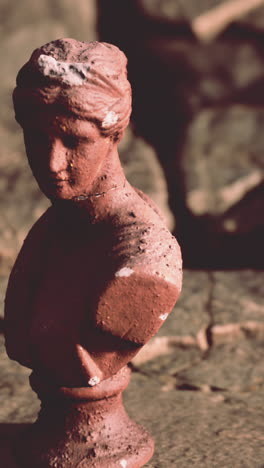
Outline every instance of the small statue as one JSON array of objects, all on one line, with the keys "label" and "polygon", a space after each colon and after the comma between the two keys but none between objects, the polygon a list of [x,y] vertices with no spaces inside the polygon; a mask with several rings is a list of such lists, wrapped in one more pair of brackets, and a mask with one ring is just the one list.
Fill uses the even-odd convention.
[{"label": "small statue", "polygon": [[128,384],[130,372],[126,364],[158,330],[172,309],[180,292],[182,275],[180,249],[175,239],[166,228],[162,216],[149,198],[127,182],[118,157],[117,145],[128,123],[131,110],[131,91],[126,72],[126,56],[116,47],[106,43],[87,43],[69,39],[61,39],[49,43],[34,51],[30,59],[20,70],[13,96],[16,118],[23,130],[27,155],[31,169],[42,191],[51,201],[51,206],[36,223],[28,234],[11,273],[6,298],[6,346],[9,357],[32,369],[30,380],[32,387],[40,397],[42,404],[37,422],[14,443],[14,450],[19,466],[27,468],[142,467],[153,454],[153,441],[146,431],[128,418],[121,401],[121,394]]}]

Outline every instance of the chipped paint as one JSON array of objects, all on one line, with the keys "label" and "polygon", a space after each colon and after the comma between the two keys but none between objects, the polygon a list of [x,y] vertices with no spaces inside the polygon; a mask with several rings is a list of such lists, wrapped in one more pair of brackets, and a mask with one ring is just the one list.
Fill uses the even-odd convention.
[{"label": "chipped paint", "polygon": [[163,321],[165,321],[167,318],[169,314],[167,313],[163,314],[162,314],[158,317]]},{"label": "chipped paint", "polygon": [[134,272],[134,270],[128,267],[125,267],[121,269],[115,273],[115,276],[118,277],[127,277],[131,276]]},{"label": "chipped paint", "polygon": [[86,64],[75,62],[62,62],[58,61],[53,57],[42,54],[39,56],[38,61],[39,68],[43,75],[51,77],[58,78],[64,83],[68,85],[79,86],[83,84],[87,80],[90,67],[88,64]]},{"label": "chipped paint", "polygon": [[126,468],[127,466],[127,461],[124,459],[123,458],[120,462],[120,464],[122,468]]},{"label": "chipped paint", "polygon": [[92,377],[88,382],[88,385],[93,386],[94,386],[100,383],[100,378],[97,376]]},{"label": "chipped paint", "polygon": [[113,111],[108,111],[102,123],[102,127],[105,128],[107,128],[117,123],[118,119],[118,115]]}]

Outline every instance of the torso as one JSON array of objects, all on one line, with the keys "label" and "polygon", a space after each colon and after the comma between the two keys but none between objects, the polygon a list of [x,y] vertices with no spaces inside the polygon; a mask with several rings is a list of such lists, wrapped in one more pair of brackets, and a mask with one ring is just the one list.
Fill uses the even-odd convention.
[{"label": "torso", "polygon": [[[21,250],[17,274],[10,280],[9,295],[15,294],[16,286],[21,281],[30,284],[30,278],[34,277],[35,285],[23,304],[23,298],[7,300],[6,316],[18,322],[23,320],[20,337],[20,344],[17,343],[17,335],[7,337],[8,350],[12,357],[31,367],[43,365],[51,370],[65,367],[70,380],[77,379],[81,364],[76,353],[76,343],[80,343],[85,327],[93,326],[93,299],[119,269],[127,265],[131,267],[142,265],[143,269],[151,271],[161,265],[160,275],[166,270],[173,275],[178,266],[173,264],[177,247],[176,242],[155,213],[153,223],[146,220],[150,209],[150,218],[154,217],[151,207],[145,206],[144,216],[133,206],[133,210],[129,205],[122,215],[96,224],[86,224],[78,226],[64,225],[58,219],[55,211],[52,207],[39,223],[38,228],[31,231],[26,248]],[[34,242],[40,250],[27,267],[19,267],[23,262],[23,256]],[[23,354],[30,353],[30,357],[23,359]],[[22,309],[18,312],[12,309],[18,306]],[[27,351],[23,350],[23,342]]]}]

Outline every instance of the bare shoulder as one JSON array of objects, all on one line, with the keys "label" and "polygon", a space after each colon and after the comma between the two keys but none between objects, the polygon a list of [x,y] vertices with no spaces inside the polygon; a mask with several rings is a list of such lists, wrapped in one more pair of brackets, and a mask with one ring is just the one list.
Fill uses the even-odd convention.
[{"label": "bare shoulder", "polygon": [[116,242],[113,249],[114,261],[116,268],[97,300],[95,310],[96,323],[101,329],[121,338],[142,345],[155,334],[171,311],[180,293],[182,281],[182,264],[180,248],[175,238],[168,230],[163,220],[144,199],[140,203],[127,205],[127,210],[120,217],[116,232]]},{"label": "bare shoulder", "polygon": [[46,210],[48,211],[34,224],[26,238],[14,265],[9,280],[5,301],[6,345],[7,352],[10,358],[15,360],[28,367],[32,367],[32,355],[28,340],[28,331],[30,326],[31,316],[31,306],[32,298],[35,292],[41,263],[46,254],[47,231],[49,230],[50,218],[50,210]]},{"label": "bare shoulder", "polygon": [[161,277],[145,273],[140,267],[133,270],[128,267],[124,267],[118,271],[113,279],[109,283],[98,299],[96,306],[96,314],[95,314],[97,326],[113,335],[140,345],[145,344],[158,330],[164,322],[172,310],[178,298],[180,291],[179,285],[166,280]]},{"label": "bare shoulder", "polygon": [[141,190],[135,187],[133,187],[135,192],[137,193],[142,200],[148,204],[151,209],[155,212],[164,223],[166,223],[166,221],[165,217],[161,211],[152,199],[146,194]]},{"label": "bare shoulder", "polygon": [[17,288],[17,282],[24,283],[23,276],[28,281],[28,275],[34,275],[34,270],[39,268],[39,261],[45,254],[45,250],[44,246],[48,243],[48,234],[50,230],[52,215],[52,211],[50,207],[37,221],[32,227],[25,239],[12,270],[9,281],[7,292],[7,299],[10,295],[10,291],[13,287]]},{"label": "bare shoulder", "polygon": [[42,215],[33,225],[28,233],[27,237],[26,237],[24,242],[26,245],[29,241],[32,242],[38,242],[38,240],[43,240],[48,233],[53,223],[54,216],[53,211],[54,211],[52,206],[45,211]]},{"label": "bare shoulder", "polygon": [[136,192],[120,215],[116,228],[113,254],[119,261],[114,263],[119,265],[118,270],[125,268],[144,274],[161,278],[174,284],[179,288],[181,284],[182,266],[181,250],[176,239],[167,228],[163,217],[152,200],[144,194]]}]

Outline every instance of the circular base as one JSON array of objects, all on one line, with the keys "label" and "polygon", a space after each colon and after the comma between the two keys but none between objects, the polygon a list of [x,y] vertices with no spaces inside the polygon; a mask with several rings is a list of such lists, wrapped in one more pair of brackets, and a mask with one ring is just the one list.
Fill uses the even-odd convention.
[{"label": "circular base", "polygon": [[128,383],[130,373],[126,367],[116,375],[102,382],[95,388],[71,389],[62,388],[54,392],[43,392],[43,387],[34,388],[42,398],[42,407],[37,421],[16,440],[14,447],[14,454],[20,467],[27,468],[140,468],[152,457],[154,450],[154,442],[147,432],[129,418],[123,406],[121,394]]},{"label": "circular base", "polygon": [[27,431],[19,437],[15,444],[14,451],[14,455],[19,466],[25,468],[139,468],[146,464],[153,454],[154,450],[154,441],[150,436],[142,427],[131,421],[126,426],[126,431],[122,430],[122,433],[109,434],[101,438],[96,433],[92,434],[93,442],[82,437],[77,441],[73,441],[71,437],[67,440],[67,437],[57,445],[50,446],[50,438],[47,437],[48,441],[44,438],[38,439],[39,433],[38,428],[34,425]]}]

